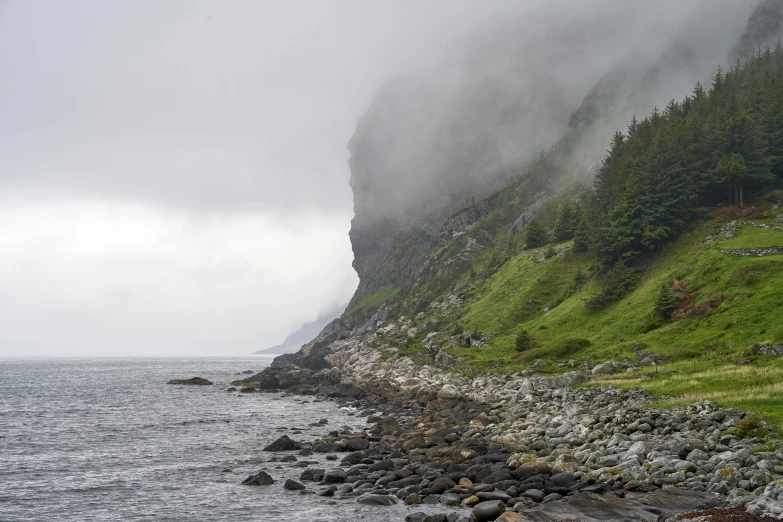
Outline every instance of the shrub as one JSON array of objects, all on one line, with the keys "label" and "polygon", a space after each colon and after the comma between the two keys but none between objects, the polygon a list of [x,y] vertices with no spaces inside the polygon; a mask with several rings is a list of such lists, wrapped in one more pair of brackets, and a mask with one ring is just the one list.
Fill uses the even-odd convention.
[{"label": "shrub", "polygon": [[588,339],[580,338],[565,338],[557,341],[548,347],[547,351],[551,357],[560,358],[567,356],[579,351],[584,348],[588,347],[592,344]]},{"label": "shrub", "polygon": [[544,254],[545,259],[551,259],[551,258],[556,256],[558,254],[557,253],[554,248],[550,245],[547,249]]},{"label": "shrub", "polygon": [[621,261],[618,261],[610,271],[606,275],[598,292],[584,301],[589,308],[599,308],[605,305],[620,299],[635,285],[640,276],[634,272]]},{"label": "shrub", "polygon": [[768,431],[762,417],[755,413],[747,415],[741,420],[739,422],[737,426],[733,431],[733,433],[742,438],[763,437],[767,435]]},{"label": "shrub", "polygon": [[517,352],[522,352],[533,348],[534,344],[533,338],[530,335],[526,330],[521,330],[517,336],[515,343],[515,347]]}]

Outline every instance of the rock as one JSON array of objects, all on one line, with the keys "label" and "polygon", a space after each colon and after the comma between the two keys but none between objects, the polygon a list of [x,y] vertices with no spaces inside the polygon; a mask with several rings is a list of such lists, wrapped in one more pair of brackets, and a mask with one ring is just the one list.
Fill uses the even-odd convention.
[{"label": "rock", "polygon": [[485,502],[481,502],[475,505],[473,509],[473,515],[477,522],[487,522],[496,520],[502,513],[506,511],[506,507],[504,503],[500,501],[487,501]]},{"label": "rock", "polygon": [[436,514],[430,515],[425,518],[424,518],[423,522],[449,522],[449,520],[448,515],[444,514],[440,513],[442,514]]},{"label": "rock", "polygon": [[305,481],[313,481],[317,482],[322,480],[325,473],[324,469],[315,468],[311,468],[303,471],[300,476],[300,480]]},{"label": "rock", "polygon": [[290,451],[298,449],[296,442],[291,439],[286,435],[282,435],[282,436],[272,443],[265,447],[264,447],[262,451],[278,452],[279,451]]},{"label": "rock", "polygon": [[444,493],[438,499],[440,503],[446,506],[456,506],[460,505],[461,500],[459,494],[453,493]]},{"label": "rock", "polygon": [[422,512],[415,512],[406,516],[405,521],[406,522],[424,522],[428,515],[426,513]]},{"label": "rock", "polygon": [[612,373],[619,365],[616,361],[610,360],[603,363],[598,364],[592,368],[591,372],[593,375],[606,374]]},{"label": "rock", "polygon": [[456,486],[456,483],[451,479],[447,477],[441,477],[436,479],[429,484],[428,488],[432,493],[436,494],[440,494],[444,493],[448,490]]},{"label": "rock", "polygon": [[180,385],[212,385],[213,383],[206,379],[199,377],[193,377],[189,379],[174,379],[170,380],[167,384]]},{"label": "rock", "polygon": [[506,511],[497,518],[495,522],[527,522],[530,520],[522,515],[522,514],[510,511]]},{"label": "rock", "polygon": [[365,439],[356,437],[349,440],[347,445],[347,449],[354,451],[366,450],[370,447],[370,442]]},{"label": "rock", "polygon": [[283,488],[287,490],[297,491],[306,489],[306,487],[302,484],[291,479],[287,479],[284,484]]},{"label": "rock", "polygon": [[369,494],[369,495],[360,496],[357,500],[358,503],[366,505],[381,506],[388,506],[393,505],[399,503],[399,500],[397,498],[386,495]]},{"label": "rock", "polygon": [[411,493],[404,497],[404,504],[407,505],[417,505],[422,503],[422,499],[421,496],[415,493]]},{"label": "rock", "polygon": [[544,499],[546,495],[542,490],[536,489],[528,489],[520,496],[528,498],[536,502],[540,502]]},{"label": "rock", "polygon": [[569,487],[577,481],[576,477],[571,473],[563,472],[565,473],[558,473],[550,477],[550,480],[554,486],[559,487]]},{"label": "rock", "polygon": [[271,485],[275,482],[270,475],[263,471],[260,471],[256,474],[250,476],[243,481],[241,485],[260,486],[264,486]]},{"label": "rock", "polygon": [[326,484],[344,483],[347,477],[347,473],[343,470],[339,468],[335,468],[326,471],[323,476],[322,482]]}]

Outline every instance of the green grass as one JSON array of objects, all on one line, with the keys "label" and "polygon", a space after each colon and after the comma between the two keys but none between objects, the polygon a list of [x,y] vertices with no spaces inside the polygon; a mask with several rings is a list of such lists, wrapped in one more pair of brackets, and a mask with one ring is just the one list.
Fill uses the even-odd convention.
[{"label": "green grass", "polygon": [[362,314],[374,311],[380,307],[380,306],[393,298],[398,293],[400,289],[392,285],[388,285],[380,288],[375,292],[365,297],[356,305],[346,312],[346,316],[350,317],[351,315],[358,314]]},{"label": "green grass", "polygon": [[721,248],[732,249],[760,248],[773,247],[783,247],[783,232],[777,230],[751,226],[747,225],[739,226],[740,233],[733,238],[720,242]]},{"label": "green grass", "polygon": [[[515,256],[476,289],[474,300],[453,321],[471,331],[495,334],[493,346],[484,348],[469,347],[449,350],[455,355],[466,357],[462,367],[470,365],[482,371],[520,371],[539,357],[547,362],[542,371],[557,373],[571,370],[571,366],[559,367],[559,362],[589,358],[595,363],[612,358],[635,361],[638,350],[672,357],[668,363],[659,366],[657,376],[648,366],[643,379],[615,379],[610,381],[624,387],[640,386],[655,394],[676,397],[665,404],[682,404],[708,398],[720,405],[758,412],[773,422],[783,423],[783,358],[751,355],[750,346],[763,342],[783,342],[783,256],[747,257],[721,254],[719,249],[770,246],[771,237],[780,238],[777,244],[783,245],[783,233],[744,225],[736,238],[707,245],[703,238],[725,224],[712,218],[694,225],[646,263],[638,284],[622,299],[597,310],[588,309],[583,301],[599,290],[600,282],[597,278],[579,287],[576,292],[559,302],[578,269],[587,274],[591,262],[580,255],[569,254],[534,264],[532,255]],[[685,316],[663,323],[654,316],[653,305],[662,284],[672,284],[676,279],[688,302],[680,312]],[[534,337],[536,348],[517,354],[514,334],[524,328]],[[563,339],[588,339],[591,345],[562,350]],[[541,313],[548,304],[550,312]]]}]

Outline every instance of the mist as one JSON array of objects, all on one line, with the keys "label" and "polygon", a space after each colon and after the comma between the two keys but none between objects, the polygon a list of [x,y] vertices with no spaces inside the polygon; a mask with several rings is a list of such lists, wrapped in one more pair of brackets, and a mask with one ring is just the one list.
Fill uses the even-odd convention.
[{"label": "mist", "polygon": [[[348,233],[354,214],[366,219],[403,214],[432,200],[447,201],[446,209],[495,190],[560,137],[591,88],[614,71],[627,78],[627,103],[604,120],[599,137],[629,117],[688,93],[694,80],[705,78],[724,61],[756,2],[705,0],[649,2],[620,0],[375,2],[138,1],[8,2],[0,8],[0,151],[0,315],[0,355],[84,354],[245,353],[275,344],[302,323],[347,302],[357,284]],[[656,77],[646,76],[663,54],[686,48],[682,69]]]}]

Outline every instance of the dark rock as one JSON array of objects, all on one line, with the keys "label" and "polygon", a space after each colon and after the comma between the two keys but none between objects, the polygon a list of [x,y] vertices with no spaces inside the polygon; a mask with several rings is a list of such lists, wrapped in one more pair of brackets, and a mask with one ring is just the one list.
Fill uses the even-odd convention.
[{"label": "dark rock", "polygon": [[304,485],[291,479],[287,479],[285,482],[283,487],[288,490],[297,491],[306,489]]},{"label": "dark rock", "polygon": [[397,498],[386,495],[369,494],[358,498],[357,501],[358,503],[366,505],[383,506],[388,506],[393,505],[399,503],[399,500]]},{"label": "dark rock", "polygon": [[456,486],[456,482],[447,477],[441,477],[434,480],[429,484],[428,488],[432,493],[436,494],[440,494],[444,493],[448,490]]},{"label": "dark rock", "polygon": [[170,380],[167,384],[181,385],[212,385],[213,383],[206,379],[199,377],[193,377],[189,379],[174,379]]},{"label": "dark rock", "polygon": [[307,481],[321,481],[325,473],[325,469],[314,468],[310,468],[312,469],[307,469],[302,472],[300,476],[300,480]]},{"label": "dark rock", "polygon": [[473,515],[477,522],[484,522],[493,521],[506,510],[506,506],[503,502],[495,500],[497,501],[491,501],[481,502],[475,505],[473,509]]},{"label": "dark rock", "polygon": [[405,522],[424,522],[428,515],[426,513],[420,512],[415,512],[410,514],[405,518]]},{"label": "dark rock", "polygon": [[313,446],[312,450],[317,453],[331,453],[339,451],[340,449],[338,445],[334,443],[318,443]]},{"label": "dark rock", "polygon": [[434,515],[430,515],[423,519],[423,522],[448,522],[448,516],[445,514],[432,514]]},{"label": "dark rock", "polygon": [[356,437],[358,438],[352,438],[348,441],[347,448],[352,451],[359,451],[368,449],[371,443],[365,439]]},{"label": "dark rock", "polygon": [[383,471],[393,468],[394,464],[392,460],[383,460],[370,465],[367,472]]},{"label": "dark rock", "polygon": [[726,501],[709,493],[673,488],[667,488],[654,491],[645,495],[638,495],[633,498],[623,498],[584,492],[558,500],[541,504],[525,512],[527,519],[532,521],[543,522],[566,519],[583,520],[586,514],[593,515],[601,513],[601,520],[627,520],[650,521],[664,520],[683,512],[720,506]]},{"label": "dark rock", "polygon": [[561,487],[569,487],[576,482],[576,478],[573,474],[569,473],[558,473],[550,477],[550,480],[554,486]]},{"label": "dark rock", "polygon": [[460,495],[455,493],[443,493],[439,498],[440,503],[446,506],[458,506],[461,501]]},{"label": "dark rock", "polygon": [[427,494],[422,500],[422,504],[424,504],[435,505],[440,503],[440,500],[438,495],[431,494]]},{"label": "dark rock", "polygon": [[287,435],[283,435],[275,441],[264,448],[263,447],[263,451],[270,451],[274,452],[279,451],[291,451],[297,449],[297,443],[291,439]]},{"label": "dark rock", "polygon": [[489,501],[498,500],[504,502],[506,502],[511,499],[511,496],[504,492],[498,491],[491,491],[487,492],[479,492],[475,494],[481,501]]},{"label": "dark rock", "polygon": [[258,486],[265,486],[270,485],[274,483],[274,481],[270,475],[263,471],[259,471],[256,475],[252,475],[245,479],[242,483],[243,485]]},{"label": "dark rock", "polygon": [[345,456],[342,460],[345,463],[352,465],[358,464],[360,462],[366,457],[366,453],[363,451],[355,451]]},{"label": "dark rock", "polygon": [[523,497],[528,498],[537,502],[541,502],[546,496],[544,492],[539,489],[529,489],[520,495]]},{"label": "dark rock", "polygon": [[326,497],[330,497],[334,496],[335,492],[336,492],[337,488],[336,486],[330,486],[322,490],[317,493],[318,496]]},{"label": "dark rock", "polygon": [[343,470],[339,468],[335,468],[326,471],[323,476],[322,483],[329,484],[334,484],[341,483],[345,482],[347,477],[347,473]]}]

